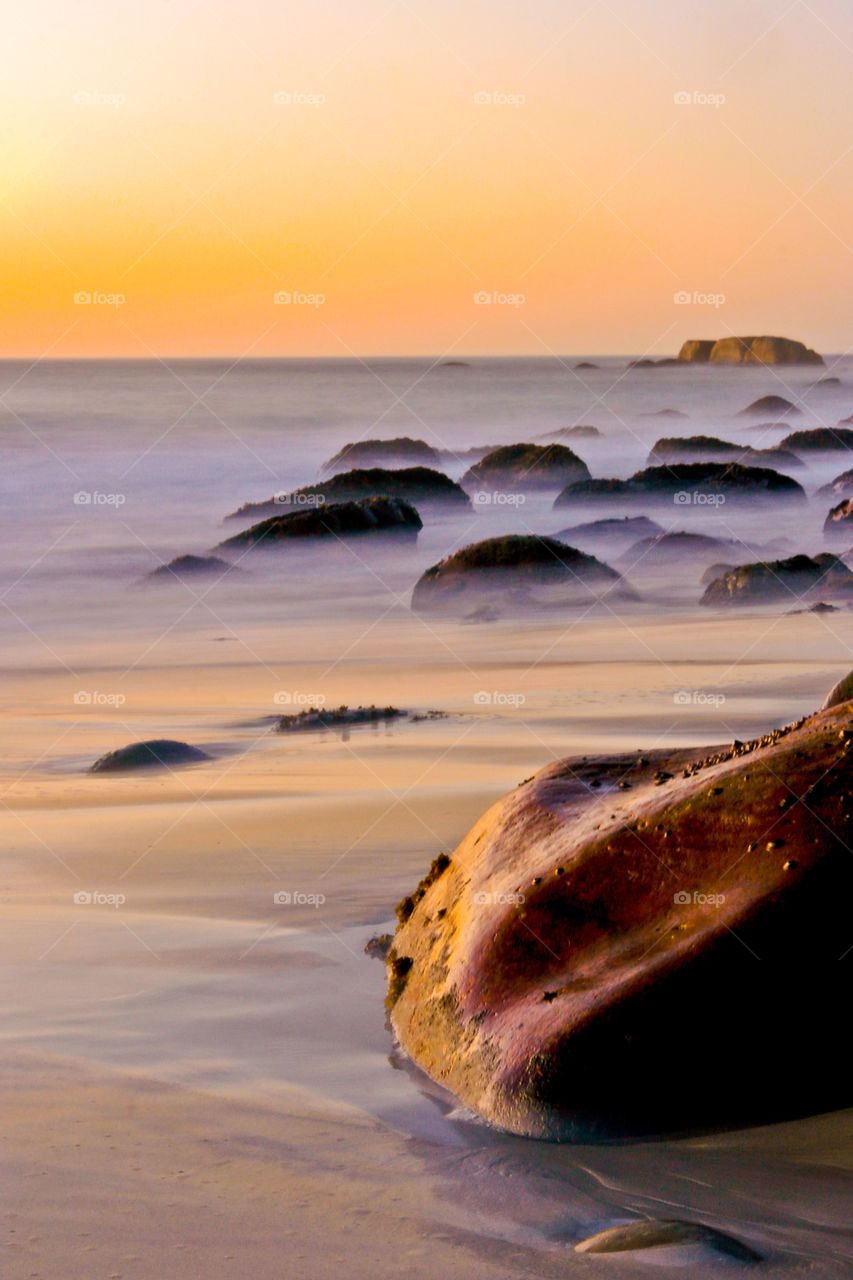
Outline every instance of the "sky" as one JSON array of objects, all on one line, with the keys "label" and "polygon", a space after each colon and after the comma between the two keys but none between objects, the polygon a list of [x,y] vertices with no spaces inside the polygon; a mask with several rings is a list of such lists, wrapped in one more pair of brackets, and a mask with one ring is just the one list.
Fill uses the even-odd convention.
[{"label": "sky", "polygon": [[3,285],[0,356],[268,356],[669,354],[687,338],[777,332],[831,353],[853,346],[850,299],[853,261],[853,9],[848,0],[701,0],[316,0],[310,5],[257,0],[33,1],[7,9],[0,60],[0,268]]}]

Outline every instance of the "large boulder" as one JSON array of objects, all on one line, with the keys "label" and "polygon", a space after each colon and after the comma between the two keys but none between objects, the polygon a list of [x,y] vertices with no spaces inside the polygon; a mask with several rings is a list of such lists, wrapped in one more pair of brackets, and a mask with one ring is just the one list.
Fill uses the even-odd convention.
[{"label": "large boulder", "polygon": [[252,520],[304,510],[323,504],[358,501],[376,496],[400,499],[420,507],[443,506],[470,508],[470,499],[461,487],[442,472],[424,466],[395,469],[371,468],[342,472],[320,483],[300,488],[289,493],[282,493],[261,502],[247,504],[226,516],[227,520]]},{"label": "large boulder", "polygon": [[233,550],[265,548],[284,542],[317,538],[340,539],[361,535],[392,535],[416,537],[423,524],[416,509],[408,503],[389,497],[374,497],[355,502],[344,502],[320,506],[270,517],[231,537],[220,544],[220,548]]},{"label": "large boulder", "polygon": [[824,524],[824,534],[829,537],[843,537],[849,543],[853,537],[853,498],[845,498],[838,504],[830,509]]},{"label": "large boulder", "polygon": [[328,473],[375,467],[409,467],[413,466],[436,467],[440,464],[440,452],[423,440],[404,437],[389,440],[365,439],[346,444],[336,453],[322,464],[321,473]]},{"label": "large boulder", "polygon": [[819,452],[845,451],[853,449],[853,429],[837,426],[830,428],[826,427],[800,430],[790,434],[781,441],[780,447],[784,449],[795,449],[800,451]]},{"label": "large boulder", "polygon": [[416,612],[434,611],[457,615],[473,607],[485,604],[517,606],[571,604],[580,601],[588,602],[617,590],[628,591],[618,572],[592,556],[550,537],[507,535],[481,541],[459,550],[426,570],[415,585],[411,608]]},{"label": "large boulder", "polygon": [[466,472],[461,482],[465,489],[489,492],[505,491],[558,490],[571,483],[591,478],[588,466],[568,447],[560,444],[540,445],[529,443],[520,443],[501,447],[486,455]]},{"label": "large boulder", "polygon": [[803,462],[794,452],[780,448],[759,449],[710,436],[698,435],[689,437],[663,437],[655,443],[647,459],[648,466],[674,462],[688,462],[698,460],[738,461],[747,464],[772,467],[803,467]]},{"label": "large boulder", "polygon": [[104,754],[91,765],[89,772],[98,774],[135,772],[142,770],[170,770],[180,767],[209,760],[210,756],[201,749],[177,740],[156,739],[134,743]]},{"label": "large boulder", "polygon": [[821,356],[801,342],[782,337],[761,336],[737,337],[733,336],[714,341],[704,340],[689,340],[682,345],[678,359],[683,361],[759,365],[792,364],[821,365],[825,363]]},{"label": "large boulder", "polygon": [[517,1134],[548,1139],[573,1139],[767,1121],[847,1105],[853,1100],[847,1046],[852,971],[841,959],[850,949],[853,819],[850,789],[853,704],[848,701],[750,741],[712,748],[671,750],[551,764],[490,808],[451,855],[442,854],[398,909],[399,924],[388,954],[390,1022],[404,1050],[418,1066],[490,1123]]},{"label": "large boulder", "polygon": [[742,463],[711,462],[675,463],[663,466],[649,467],[636,473],[626,481],[613,479],[583,481],[568,485],[554,501],[554,508],[585,502],[597,502],[614,498],[631,499],[644,502],[659,501],[681,505],[711,506],[717,503],[766,499],[805,501],[805,491],[796,481],[769,468],[746,466]]},{"label": "large boulder", "polygon": [[709,583],[700,603],[708,605],[755,605],[780,601],[789,603],[794,599],[807,598],[816,594],[849,597],[853,594],[853,574],[840,558],[827,553],[811,557],[802,554],[775,561],[751,563],[728,569]]}]

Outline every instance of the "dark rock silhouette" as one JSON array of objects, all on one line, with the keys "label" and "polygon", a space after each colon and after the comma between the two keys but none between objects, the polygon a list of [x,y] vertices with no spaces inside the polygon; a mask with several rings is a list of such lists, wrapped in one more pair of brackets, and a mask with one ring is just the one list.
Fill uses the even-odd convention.
[{"label": "dark rock silhouette", "polygon": [[165,739],[155,739],[131,744],[107,753],[94,762],[89,771],[93,773],[120,773],[140,770],[171,769],[211,759],[205,751],[180,741]]},{"label": "dark rock silhouette", "polygon": [[577,480],[590,478],[588,466],[569,447],[559,444],[539,445],[528,442],[500,447],[474,464],[462,478],[462,486],[469,490],[498,491],[556,489]]},{"label": "dark rock silhouette", "polygon": [[407,503],[395,498],[375,497],[355,502],[343,502],[271,517],[229,538],[219,545],[221,549],[266,548],[296,540],[323,538],[329,540],[368,535],[393,535],[415,537],[423,524],[416,509]]},{"label": "dark rock silhouette", "polygon": [[309,510],[318,505],[358,501],[377,496],[400,499],[418,506],[443,506],[470,507],[470,499],[461,487],[442,472],[423,467],[395,469],[372,468],[339,473],[325,481],[274,497],[259,503],[249,503],[227,516],[228,520],[257,519]]}]

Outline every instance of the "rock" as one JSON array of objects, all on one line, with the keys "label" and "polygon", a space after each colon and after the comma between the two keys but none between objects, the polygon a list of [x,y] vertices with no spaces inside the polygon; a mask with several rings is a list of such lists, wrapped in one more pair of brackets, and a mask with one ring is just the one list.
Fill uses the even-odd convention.
[{"label": "rock", "polygon": [[849,1105],[852,1091],[847,1045],[851,974],[839,958],[850,946],[849,906],[853,892],[853,807],[849,799],[850,757],[838,732],[853,731],[853,705],[847,702],[750,741],[709,749],[673,749],[595,760],[577,758],[552,764],[495,804],[401,906],[389,962],[388,1013],[402,1048],[423,1071],[495,1126],[522,1136],[564,1140],[673,1132],[775,1121]]},{"label": "rock", "polygon": [[139,770],[171,769],[212,759],[204,750],[176,740],[156,739],[131,744],[107,753],[99,758],[89,769],[89,773],[121,773]]},{"label": "rock", "polygon": [[601,438],[603,433],[597,427],[590,425],[577,425],[569,427],[562,428],[539,437],[539,439],[560,439],[583,438]]},{"label": "rock", "polygon": [[647,468],[634,474],[629,480],[591,480],[569,485],[556,498],[554,508],[616,497],[645,501],[658,500],[683,505],[713,506],[718,503],[767,498],[805,502],[805,491],[796,481],[771,469],[747,466],[741,463],[711,462],[679,463]]},{"label": "rock", "polygon": [[470,500],[459,485],[442,472],[423,466],[397,469],[370,468],[342,472],[318,484],[307,486],[286,494],[281,494],[259,503],[249,503],[227,516],[226,520],[244,520],[304,511],[318,505],[357,501],[378,496],[398,499],[422,507],[452,506],[470,509]]},{"label": "rock", "polygon": [[712,605],[732,604],[741,605],[761,604],[781,600],[790,602],[792,596],[799,598],[817,590],[850,596],[853,591],[853,574],[839,557],[826,553],[812,557],[799,555],[776,561],[751,563],[732,568],[709,584],[701,600],[701,604]]},{"label": "rock", "polygon": [[437,467],[440,463],[439,451],[422,440],[404,437],[387,440],[367,439],[349,443],[321,465],[321,474],[373,467],[410,467],[414,466]]},{"label": "rock", "polygon": [[716,562],[708,567],[703,573],[700,580],[701,585],[705,586],[737,568],[736,564],[724,562]]},{"label": "rock", "polygon": [[838,426],[831,428],[824,427],[797,431],[790,434],[781,441],[780,447],[801,451],[818,452],[843,451],[853,449],[853,430]]},{"label": "rock", "polygon": [[845,498],[837,505],[830,509],[823,527],[825,536],[837,537],[842,536],[849,540],[853,526],[853,498]]},{"label": "rock", "polygon": [[630,546],[621,558],[620,563],[652,566],[699,558],[711,559],[725,553],[738,556],[743,545],[730,539],[723,539],[690,532],[674,531],[642,539]]},{"label": "rock", "polygon": [[146,581],[163,581],[214,577],[219,578],[228,573],[236,574],[242,572],[226,561],[214,556],[201,557],[193,555],[182,555],[146,574]]},{"label": "rock", "polygon": [[839,474],[828,484],[823,486],[817,490],[815,496],[821,498],[839,498],[853,496],[853,468]]},{"label": "rock", "polygon": [[390,706],[379,708],[375,706],[350,708],[344,704],[336,708],[308,708],[296,713],[284,714],[277,718],[275,728],[278,733],[288,733],[329,729],[348,729],[355,726],[376,725],[407,717],[409,712]]},{"label": "rock", "polygon": [[601,367],[594,363],[587,361],[582,361],[575,364],[574,367],[577,370],[582,370],[597,369]]},{"label": "rock", "polygon": [[657,411],[642,414],[641,417],[662,417],[684,419],[688,417],[689,415],[679,410],[671,408],[665,408]]},{"label": "rock", "polygon": [[680,1220],[660,1219],[656,1220],[640,1220],[621,1224],[599,1232],[576,1245],[574,1250],[579,1253],[606,1254],[669,1246],[700,1245],[714,1252],[747,1263],[761,1262],[761,1255],[733,1237],[705,1225]]},{"label": "rock", "polygon": [[626,594],[628,589],[617,572],[594,557],[549,537],[507,535],[481,541],[461,549],[426,570],[415,586],[412,598],[412,608],[415,612],[438,611],[458,615],[479,603],[527,606],[541,604],[570,604],[582,600],[587,602],[620,588]]},{"label": "rock", "polygon": [[819,601],[805,609],[797,609],[788,611],[789,616],[796,616],[804,614],[815,614],[820,615],[839,611],[837,606],[821,601]]},{"label": "rock", "polygon": [[622,540],[633,542],[643,538],[653,538],[665,532],[662,526],[645,516],[626,516],[621,518],[601,519],[572,526],[553,535],[558,540],[572,544],[576,543],[595,543]]},{"label": "rock", "polygon": [[471,366],[469,362],[457,359],[449,359],[439,363],[438,368],[451,368],[455,369],[460,368],[470,368]]},{"label": "rock", "polygon": [[286,541],[315,538],[338,539],[361,535],[391,535],[415,537],[423,525],[416,509],[405,501],[389,497],[373,497],[354,502],[341,502],[270,517],[227,539],[219,547],[224,549],[271,547]]},{"label": "rock", "polygon": [[821,388],[841,386],[842,384],[840,378],[832,376],[822,378],[809,385],[808,389],[813,390]]},{"label": "rock", "polygon": [[707,340],[690,340],[683,344],[678,358],[683,361],[758,365],[793,364],[824,365],[824,360],[819,354],[798,341],[785,338],[762,336],[758,337],[728,337],[711,342]]},{"label": "rock", "polygon": [[773,467],[803,467],[803,462],[795,453],[781,448],[758,449],[710,436],[698,435],[689,437],[665,437],[658,440],[653,447],[647,460],[649,466],[671,462],[692,461],[698,458],[710,460],[731,460],[749,464]]},{"label": "rock", "polygon": [[801,410],[790,401],[783,397],[776,395],[767,395],[757,399],[740,412],[740,416],[770,413],[776,413],[785,415],[800,414]]},{"label": "rock", "polygon": [[542,445],[523,443],[500,447],[484,457],[466,472],[461,481],[463,488],[489,492],[502,491],[558,489],[572,482],[591,478],[588,467],[569,447],[557,444]]},{"label": "rock", "polygon": [[853,670],[840,680],[830,691],[822,705],[823,710],[839,707],[853,700]]}]

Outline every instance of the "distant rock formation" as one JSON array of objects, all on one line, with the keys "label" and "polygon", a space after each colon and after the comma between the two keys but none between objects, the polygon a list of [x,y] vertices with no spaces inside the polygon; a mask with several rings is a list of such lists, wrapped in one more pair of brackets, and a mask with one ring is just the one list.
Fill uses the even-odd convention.
[{"label": "distant rock formation", "polygon": [[[851,976],[838,959],[850,946],[850,903],[853,898],[853,809],[849,798],[853,705],[847,701],[749,741],[555,762],[510,792],[477,821],[452,855],[442,853],[397,909],[398,927],[387,955],[389,1019],[403,1048],[422,1070],[498,1129],[541,1139],[573,1140],[761,1123],[850,1105],[852,1091],[847,1044]],[[619,1247],[618,1236],[595,1247]]]},{"label": "distant rock formation", "polygon": [[841,426],[830,428],[826,427],[803,430],[791,433],[782,440],[779,447],[812,452],[821,452],[844,451],[853,449],[853,430]]},{"label": "distant rock formation", "polygon": [[797,468],[805,465],[793,451],[780,448],[758,449],[710,436],[699,435],[688,437],[665,437],[658,440],[653,447],[647,460],[648,466],[670,462],[682,462],[700,459],[715,460],[731,460],[760,466]]},{"label": "distant rock formation", "polygon": [[824,534],[829,537],[844,537],[849,543],[853,538],[853,498],[845,498],[828,512],[824,525]]},{"label": "distant rock formation", "polygon": [[754,415],[762,415],[766,413],[776,413],[784,415],[798,415],[802,412],[791,401],[779,395],[770,394],[759,398],[754,401],[744,409],[739,412],[739,416]]},{"label": "distant rock formation", "polygon": [[165,739],[155,739],[131,744],[102,755],[91,767],[89,772],[98,774],[131,772],[139,770],[168,769],[205,761],[211,758],[205,751],[180,741]]},{"label": "distant rock formation", "polygon": [[823,357],[799,341],[773,336],[727,337],[716,340],[688,340],[683,344],[678,356],[678,360],[698,363],[712,363],[766,365],[789,364],[824,365]]},{"label": "distant rock formation", "polygon": [[399,535],[415,537],[423,525],[416,508],[401,500],[387,497],[374,497],[354,502],[342,502],[270,517],[218,544],[220,549],[253,549],[273,547],[281,543],[316,538],[330,540],[369,535]]},{"label": "distant rock formation", "polygon": [[622,541],[635,542],[643,538],[651,538],[662,534],[666,531],[661,525],[645,516],[626,516],[619,518],[606,518],[574,525],[553,535],[559,540],[571,544]]},{"label": "distant rock formation", "polygon": [[241,571],[223,559],[213,556],[199,556],[188,554],[176,557],[168,563],[160,566],[146,575],[146,581],[155,581],[164,582],[213,577],[218,578],[228,574],[239,574]]},{"label": "distant rock formation", "polygon": [[768,468],[745,466],[741,463],[711,462],[675,463],[664,466],[649,467],[636,473],[627,480],[615,479],[595,479],[573,483],[565,488],[555,500],[554,508],[584,503],[597,503],[614,499],[641,501],[647,503],[663,501],[685,506],[712,506],[716,503],[762,499],[806,501],[805,490],[792,478]]},{"label": "distant rock formation", "polygon": [[524,607],[535,603],[566,604],[580,600],[589,601],[617,588],[627,590],[623,580],[615,570],[594,557],[549,537],[505,535],[472,544],[454,553],[426,570],[416,584],[412,595],[412,609],[416,612],[436,611],[458,615],[484,603],[510,607]]}]

